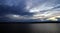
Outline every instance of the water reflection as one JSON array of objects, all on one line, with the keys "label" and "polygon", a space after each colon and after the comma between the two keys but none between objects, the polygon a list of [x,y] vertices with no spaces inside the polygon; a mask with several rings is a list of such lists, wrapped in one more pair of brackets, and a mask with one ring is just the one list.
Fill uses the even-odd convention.
[{"label": "water reflection", "polygon": [[19,24],[16,23],[14,24],[0,24],[0,28],[1,32],[12,33],[59,33],[60,31],[60,23],[42,23],[30,24],[21,24],[17,23]]}]

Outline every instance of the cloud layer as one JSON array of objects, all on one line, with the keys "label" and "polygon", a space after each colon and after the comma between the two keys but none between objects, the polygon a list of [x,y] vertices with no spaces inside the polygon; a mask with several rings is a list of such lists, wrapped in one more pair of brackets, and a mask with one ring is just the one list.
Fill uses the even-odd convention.
[{"label": "cloud layer", "polygon": [[0,12],[0,16],[2,16],[2,18],[0,18],[0,20],[13,21],[22,21],[20,20],[26,21],[30,21],[28,20],[33,21],[45,21],[49,20],[54,21],[58,21],[58,18],[60,18],[60,14],[59,16],[60,12],[60,1],[59,3],[60,0],[52,0],[54,1],[50,0],[3,0],[5,1],[0,0],[1,1],[0,4],[0,8],[1,6],[0,10],[1,14]]}]

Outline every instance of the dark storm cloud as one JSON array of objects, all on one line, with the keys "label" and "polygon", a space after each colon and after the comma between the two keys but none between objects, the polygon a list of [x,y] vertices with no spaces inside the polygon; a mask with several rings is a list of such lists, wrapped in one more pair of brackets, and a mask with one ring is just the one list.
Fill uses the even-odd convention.
[{"label": "dark storm cloud", "polygon": [[[24,15],[28,15],[32,14],[24,11],[27,11],[23,8],[25,8],[25,2],[22,0],[21,1],[19,4],[17,2],[18,5],[17,6],[13,5],[14,6],[5,5],[5,3],[2,5],[0,5],[0,11],[1,13],[0,14],[17,14]],[[3,3],[2,1],[1,3]],[[14,0],[15,1],[17,0]],[[8,2],[7,1],[7,3],[8,3]],[[11,1],[12,1],[12,0],[11,0]]]}]

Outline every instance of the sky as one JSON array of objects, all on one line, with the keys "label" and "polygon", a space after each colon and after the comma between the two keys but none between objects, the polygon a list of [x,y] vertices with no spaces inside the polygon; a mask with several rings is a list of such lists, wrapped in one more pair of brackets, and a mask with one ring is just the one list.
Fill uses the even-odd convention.
[{"label": "sky", "polygon": [[12,21],[17,22],[27,22],[25,21],[29,22],[27,21],[31,22],[35,22],[38,21],[36,22],[47,21],[59,21],[60,15],[59,16],[60,12],[60,0],[52,0],[54,1],[50,0],[0,0],[0,21],[7,21],[8,22],[9,21],[14,22]]}]

